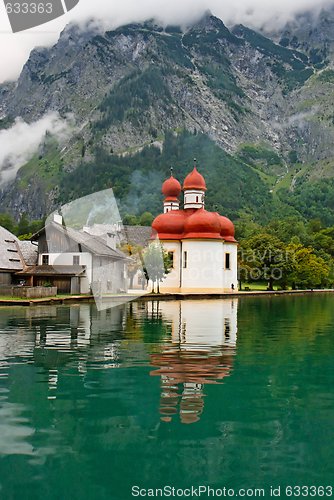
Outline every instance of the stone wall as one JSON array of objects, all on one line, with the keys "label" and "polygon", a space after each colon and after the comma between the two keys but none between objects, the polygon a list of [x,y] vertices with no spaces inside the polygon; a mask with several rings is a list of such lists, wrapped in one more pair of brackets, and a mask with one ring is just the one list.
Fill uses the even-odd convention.
[{"label": "stone wall", "polygon": [[37,287],[15,286],[0,286],[0,296],[7,296],[15,298],[42,298],[49,297],[57,295],[57,287]]}]

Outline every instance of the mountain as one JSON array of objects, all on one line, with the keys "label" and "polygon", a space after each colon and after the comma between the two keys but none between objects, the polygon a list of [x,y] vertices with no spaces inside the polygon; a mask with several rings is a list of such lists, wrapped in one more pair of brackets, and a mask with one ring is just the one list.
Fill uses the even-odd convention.
[{"label": "mountain", "polygon": [[36,154],[20,169],[15,179],[3,186],[0,195],[0,211],[9,211],[18,217],[23,211],[36,218],[43,216],[60,204],[85,194],[112,186],[124,213],[159,212],[161,205],[160,185],[171,164],[180,178],[188,171],[195,155],[208,181],[208,204],[235,218],[246,216],[260,221],[291,214],[309,218],[321,217],[326,224],[334,224],[334,206],[332,194],[334,186],[334,120],[333,99],[334,79],[331,30],[321,38],[319,34],[325,20],[323,12],[313,28],[314,38],[302,35],[303,17],[279,33],[263,34],[241,25],[228,29],[221,20],[207,13],[200,21],[183,32],[176,26],[161,27],[153,21],[125,26],[103,33],[90,30],[83,31],[73,24],[64,30],[54,47],[33,50],[17,82],[0,85],[0,128],[10,128],[18,116],[32,124],[54,110],[65,119],[70,116],[75,123],[71,137],[64,146],[48,133]]},{"label": "mountain", "polygon": [[288,22],[282,29],[271,31],[265,31],[264,34],[268,37],[272,39],[281,46],[290,48],[304,52],[308,55],[312,63],[316,65],[320,68],[332,61],[334,50],[334,6],[323,9],[317,14],[306,11],[296,16],[293,21]]}]

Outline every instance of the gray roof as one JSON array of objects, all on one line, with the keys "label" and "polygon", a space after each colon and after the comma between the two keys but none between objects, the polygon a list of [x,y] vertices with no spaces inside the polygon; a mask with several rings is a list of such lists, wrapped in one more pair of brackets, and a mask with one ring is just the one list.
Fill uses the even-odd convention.
[{"label": "gray roof", "polygon": [[[61,232],[72,240],[78,244],[83,246],[90,252],[95,255],[102,256],[112,257],[116,260],[120,260],[127,259],[126,255],[119,251],[115,250],[111,248],[104,242],[102,238],[83,232],[75,230],[69,227],[65,227],[55,222],[51,222],[48,227],[52,227]],[[33,235],[32,240],[36,240],[39,236],[46,228]]]},{"label": "gray roof", "polygon": [[19,241],[18,243],[24,262],[27,266],[32,266],[37,264],[38,260],[38,247],[30,242],[31,241]]},{"label": "gray roof", "polygon": [[22,271],[21,271],[16,274],[23,275],[29,275],[48,276],[52,276],[56,275],[63,276],[78,276],[82,275],[85,271],[85,266],[75,265],[57,265],[53,266],[47,265],[43,265],[39,266],[33,266],[26,268]]},{"label": "gray roof", "polygon": [[0,226],[0,270],[5,271],[18,271],[23,269],[23,265],[20,253],[18,248],[19,240],[14,235],[4,228]]},{"label": "gray roof", "polygon": [[151,236],[152,230],[151,226],[124,226],[124,238],[128,243],[142,246],[143,247],[147,246]]}]

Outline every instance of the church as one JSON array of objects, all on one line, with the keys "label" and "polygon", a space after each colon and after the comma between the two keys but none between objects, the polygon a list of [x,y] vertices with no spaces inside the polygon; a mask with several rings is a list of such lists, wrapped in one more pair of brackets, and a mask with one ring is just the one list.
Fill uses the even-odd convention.
[{"label": "church", "polygon": [[217,213],[205,210],[205,199],[206,187],[205,178],[197,171],[196,162],[193,171],[186,176],[183,185],[183,210],[180,206],[180,198],[182,191],[180,183],[172,174],[162,185],[164,213],[156,217],[152,224],[152,237],[158,237],[164,248],[169,253],[172,263],[172,268],[160,285],[161,293],[220,293],[231,292],[238,288],[237,263],[237,242],[234,237],[235,231],[233,223],[227,218]]}]

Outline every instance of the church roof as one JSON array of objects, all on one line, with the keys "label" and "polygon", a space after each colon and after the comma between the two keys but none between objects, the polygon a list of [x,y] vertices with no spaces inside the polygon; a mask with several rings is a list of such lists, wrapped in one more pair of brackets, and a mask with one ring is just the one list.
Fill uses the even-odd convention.
[{"label": "church roof", "polygon": [[167,180],[165,180],[162,186],[162,192],[164,195],[166,200],[171,201],[177,200],[180,195],[182,190],[181,185],[178,180],[171,175]]},{"label": "church roof", "polygon": [[203,208],[199,209],[175,210],[160,215],[152,222],[153,237],[156,233],[160,239],[165,240],[198,239],[214,239],[232,242],[236,242],[234,236],[235,232],[233,223],[228,218],[220,216],[217,212],[209,212]]},{"label": "church roof", "polygon": [[[228,218],[220,215],[216,212],[208,212],[202,205],[197,208],[187,208],[183,210],[170,210],[156,217],[152,224],[152,238],[156,236],[163,240],[202,239],[213,239],[231,242],[236,242],[234,225]],[[192,190],[206,191],[206,187],[205,178],[197,171],[196,164],[191,173],[186,176],[183,186],[183,191]],[[172,176],[163,183],[162,191],[165,196],[177,195],[179,182]]]},{"label": "church roof", "polygon": [[186,177],[183,184],[183,190],[189,190],[193,189],[197,190],[206,191],[206,185],[204,177],[200,174],[195,166],[192,172],[186,176]]}]

